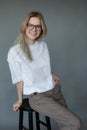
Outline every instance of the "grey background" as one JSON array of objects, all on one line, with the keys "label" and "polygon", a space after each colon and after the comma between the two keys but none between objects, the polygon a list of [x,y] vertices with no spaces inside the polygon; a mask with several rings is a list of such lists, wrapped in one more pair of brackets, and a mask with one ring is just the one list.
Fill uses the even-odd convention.
[{"label": "grey background", "polygon": [[[50,51],[51,61],[52,70],[59,76],[61,80],[62,90],[63,93],[71,110],[78,114],[82,119],[83,123],[83,126],[81,130],[87,130],[87,1],[85,0],[31,0],[6,0],[8,1],[3,0],[2,3],[0,0],[0,130],[17,130],[18,126],[18,113],[14,112],[12,108],[12,105],[15,100],[16,102],[17,96],[15,86],[12,85],[9,68],[6,60],[8,51],[17,36],[19,31],[20,25],[24,17],[29,11],[36,10],[40,11],[43,13],[46,23],[48,27],[48,34],[45,40],[46,40],[48,46]],[[53,130],[57,130],[57,124],[52,118],[52,126]],[[26,120],[25,118],[25,122],[26,124]]]}]

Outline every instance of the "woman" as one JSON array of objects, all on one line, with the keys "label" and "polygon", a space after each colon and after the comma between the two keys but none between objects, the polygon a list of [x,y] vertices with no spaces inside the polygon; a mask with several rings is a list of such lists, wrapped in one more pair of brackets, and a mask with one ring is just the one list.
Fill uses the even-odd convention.
[{"label": "woman", "polygon": [[51,71],[49,51],[48,50],[47,45],[42,39],[47,33],[47,28],[42,15],[40,12],[30,12],[25,18],[21,26],[20,32],[18,37],[15,42],[16,44],[12,47],[10,49],[8,53],[8,57],[7,59],[11,73],[12,81],[16,86],[18,95],[18,99],[13,105],[13,107],[14,111],[18,111],[18,110],[22,103],[22,99],[23,95],[29,95],[29,102],[32,108],[39,112],[40,112],[48,116],[53,118],[57,121],[60,128],[60,130],[78,130],[80,127],[80,121],[79,117],[78,117],[68,109],[65,101],[61,93],[59,93],[60,91],[60,81],[56,74]]}]

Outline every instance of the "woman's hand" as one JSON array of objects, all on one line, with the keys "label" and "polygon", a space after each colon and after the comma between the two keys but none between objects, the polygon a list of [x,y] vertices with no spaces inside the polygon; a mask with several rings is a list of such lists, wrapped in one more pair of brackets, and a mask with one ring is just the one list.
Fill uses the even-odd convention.
[{"label": "woman's hand", "polygon": [[22,104],[22,101],[19,101],[19,100],[13,104],[13,110],[17,112]]},{"label": "woman's hand", "polygon": [[60,80],[58,76],[53,72],[52,71],[52,75],[55,82],[55,86],[58,86],[60,84]]}]

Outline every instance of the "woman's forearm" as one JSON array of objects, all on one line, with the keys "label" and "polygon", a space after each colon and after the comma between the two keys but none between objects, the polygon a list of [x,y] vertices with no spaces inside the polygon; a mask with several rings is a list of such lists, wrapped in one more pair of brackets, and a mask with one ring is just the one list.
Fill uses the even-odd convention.
[{"label": "woman's forearm", "polygon": [[14,111],[18,111],[20,107],[22,104],[23,91],[23,81],[16,83],[16,87],[18,96],[18,100],[13,104],[13,109]]},{"label": "woman's forearm", "polygon": [[18,96],[18,101],[21,102],[22,102],[23,92],[23,81],[16,83],[16,87]]}]

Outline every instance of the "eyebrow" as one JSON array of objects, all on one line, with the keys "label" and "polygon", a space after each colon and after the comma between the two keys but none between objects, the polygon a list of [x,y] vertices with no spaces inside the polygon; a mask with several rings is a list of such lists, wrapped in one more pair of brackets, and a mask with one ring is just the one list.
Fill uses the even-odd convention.
[{"label": "eyebrow", "polygon": [[[35,26],[41,26],[41,24],[36,24],[37,25]],[[32,25],[36,25],[34,24],[30,23],[27,24],[30,25],[28,24]]]}]

